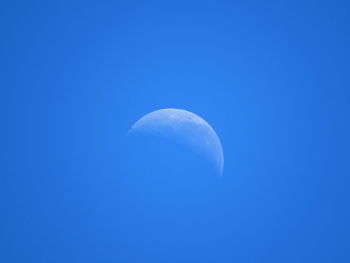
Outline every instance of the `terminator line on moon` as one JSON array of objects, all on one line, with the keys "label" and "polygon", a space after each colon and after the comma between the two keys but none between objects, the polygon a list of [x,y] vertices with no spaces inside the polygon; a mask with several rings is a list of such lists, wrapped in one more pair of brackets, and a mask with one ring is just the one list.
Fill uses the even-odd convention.
[{"label": "terminator line on moon", "polygon": [[218,173],[222,176],[224,164],[224,158],[223,149],[219,137],[211,126],[203,119],[194,113],[180,109],[160,109],[147,114],[134,123],[134,125],[129,129],[129,134],[138,133],[147,133],[168,138],[177,141],[206,156],[214,165]]}]

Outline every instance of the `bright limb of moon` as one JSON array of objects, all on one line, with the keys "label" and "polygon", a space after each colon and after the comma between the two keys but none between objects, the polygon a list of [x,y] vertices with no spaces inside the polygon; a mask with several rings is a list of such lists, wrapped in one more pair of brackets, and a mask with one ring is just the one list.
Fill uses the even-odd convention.
[{"label": "bright limb of moon", "polygon": [[193,113],[185,110],[168,108],[169,109],[163,109],[157,110],[145,115],[137,121],[134,124],[129,131],[129,134],[136,133],[147,133],[166,137],[172,139],[189,146],[194,150],[206,156],[215,166],[219,174],[221,175],[223,171],[224,159],[223,149],[219,138],[214,130],[204,119]]}]

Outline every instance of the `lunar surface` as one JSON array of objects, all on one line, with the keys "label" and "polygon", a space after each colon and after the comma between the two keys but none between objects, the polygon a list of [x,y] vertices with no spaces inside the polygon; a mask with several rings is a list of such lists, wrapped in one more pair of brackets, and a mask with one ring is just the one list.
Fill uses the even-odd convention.
[{"label": "lunar surface", "polygon": [[219,138],[213,128],[203,119],[197,115],[188,111],[180,109],[163,109],[157,110],[145,115],[137,121],[135,123],[130,129],[128,135],[137,133],[150,134],[170,139],[185,145],[191,149],[205,157],[212,163],[219,174],[222,175],[224,163],[224,156],[222,146]]}]

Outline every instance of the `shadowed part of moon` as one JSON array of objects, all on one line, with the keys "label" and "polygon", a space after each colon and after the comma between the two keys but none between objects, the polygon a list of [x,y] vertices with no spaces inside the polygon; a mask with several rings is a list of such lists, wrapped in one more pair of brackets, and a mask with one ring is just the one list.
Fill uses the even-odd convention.
[{"label": "shadowed part of moon", "polygon": [[197,115],[188,111],[179,109],[162,109],[160,110],[154,111],[142,117],[133,125],[129,131],[129,134],[140,133],[150,134],[160,136],[171,139],[188,146],[195,151],[205,156],[209,161],[213,163],[220,175],[223,173],[224,159],[222,146],[218,136],[212,127],[203,119]]}]

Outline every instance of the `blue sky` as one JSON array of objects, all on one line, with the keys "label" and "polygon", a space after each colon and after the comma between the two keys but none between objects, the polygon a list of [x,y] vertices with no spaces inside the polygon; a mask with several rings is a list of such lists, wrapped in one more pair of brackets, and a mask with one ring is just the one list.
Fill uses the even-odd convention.
[{"label": "blue sky", "polygon": [[[345,1],[108,1],[101,2],[70,1],[10,1],[0,7],[1,49],[1,69],[0,92],[2,124],[0,187],[0,262],[315,262],[350,262],[349,162],[350,62],[350,5]],[[204,166],[189,153],[160,142],[142,141],[132,147],[124,135],[138,118],[154,110],[168,107],[186,109],[204,118],[218,133],[226,155],[223,180],[208,175]],[[138,157],[131,154],[133,147],[137,148]],[[168,169],[175,162],[181,165]]]}]

